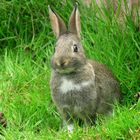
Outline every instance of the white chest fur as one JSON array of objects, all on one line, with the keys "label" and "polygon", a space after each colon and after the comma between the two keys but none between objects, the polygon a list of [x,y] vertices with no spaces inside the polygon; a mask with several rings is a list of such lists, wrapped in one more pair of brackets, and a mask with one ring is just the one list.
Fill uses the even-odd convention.
[{"label": "white chest fur", "polygon": [[65,94],[70,91],[79,91],[85,87],[89,86],[94,82],[92,80],[86,81],[82,81],[81,83],[77,84],[75,83],[71,80],[65,79],[67,78],[62,78],[62,83],[60,87],[60,92],[64,94]]}]

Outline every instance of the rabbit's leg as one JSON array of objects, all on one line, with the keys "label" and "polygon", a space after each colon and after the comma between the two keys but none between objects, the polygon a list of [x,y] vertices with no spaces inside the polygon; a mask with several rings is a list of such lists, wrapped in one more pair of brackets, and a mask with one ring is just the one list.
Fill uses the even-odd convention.
[{"label": "rabbit's leg", "polygon": [[63,128],[65,128],[69,131],[68,132],[72,133],[74,129],[74,124],[71,118],[67,119],[69,120],[65,119],[63,121]]},{"label": "rabbit's leg", "polygon": [[74,129],[74,125],[73,118],[72,117],[68,115],[65,121],[66,123],[67,128],[68,132],[72,133]]},{"label": "rabbit's leg", "polygon": [[72,133],[74,129],[74,124],[72,123],[67,125],[67,129],[69,133]]},{"label": "rabbit's leg", "polygon": [[60,113],[61,115],[63,120],[62,125],[63,128],[69,130],[67,131],[71,133],[72,132],[73,132],[74,127],[74,123],[72,115],[68,112],[63,110],[63,113],[61,110]]}]

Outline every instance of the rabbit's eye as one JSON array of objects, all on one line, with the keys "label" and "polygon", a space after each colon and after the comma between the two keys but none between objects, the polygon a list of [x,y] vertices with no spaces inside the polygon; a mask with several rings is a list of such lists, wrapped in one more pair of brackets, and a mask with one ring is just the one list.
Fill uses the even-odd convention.
[{"label": "rabbit's eye", "polygon": [[78,52],[78,48],[76,44],[73,45],[73,50],[74,52]]}]

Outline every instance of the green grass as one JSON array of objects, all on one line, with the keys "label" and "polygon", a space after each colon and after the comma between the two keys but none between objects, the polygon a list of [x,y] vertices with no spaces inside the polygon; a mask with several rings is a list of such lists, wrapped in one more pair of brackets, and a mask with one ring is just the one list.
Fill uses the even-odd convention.
[{"label": "green grass", "polygon": [[[119,139],[140,139],[140,102],[136,102],[134,98],[135,94],[140,91],[140,32],[136,31],[130,19],[124,25],[120,25],[115,19],[108,15],[106,18],[96,14],[96,12],[100,13],[99,9],[90,8],[88,9],[80,4],[79,9],[81,14],[82,32],[82,41],[87,57],[98,61],[105,64],[113,71],[114,75],[118,78],[121,85],[122,94],[124,99],[122,105],[116,105],[112,116],[105,118],[99,118],[96,127],[79,128],[76,124],[74,133],[70,135],[67,132],[60,128],[61,120],[51,99],[50,89],[49,84],[51,68],[50,67],[50,59],[53,52],[53,44],[55,43],[55,39],[53,35],[48,17],[47,5],[51,4],[64,19],[67,22],[69,16],[72,9],[72,4],[70,2],[63,6],[57,0],[52,2],[41,0],[10,0],[12,1],[1,0],[0,3],[0,111],[4,112],[8,125],[6,129],[2,128],[3,135],[0,136],[0,139],[5,140],[42,140],[51,139],[64,140],[69,139],[73,140],[112,139],[112,140]],[[137,103],[132,106],[132,102]]]}]

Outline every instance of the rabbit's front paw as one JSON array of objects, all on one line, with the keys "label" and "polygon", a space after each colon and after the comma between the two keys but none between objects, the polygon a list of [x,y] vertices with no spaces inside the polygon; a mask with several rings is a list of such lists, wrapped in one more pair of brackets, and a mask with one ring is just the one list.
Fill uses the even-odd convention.
[{"label": "rabbit's front paw", "polygon": [[74,129],[74,125],[73,124],[69,124],[68,126],[67,124],[67,128],[69,133],[72,133]]}]

